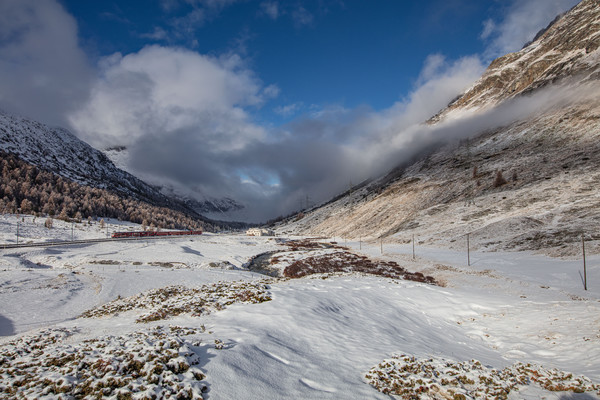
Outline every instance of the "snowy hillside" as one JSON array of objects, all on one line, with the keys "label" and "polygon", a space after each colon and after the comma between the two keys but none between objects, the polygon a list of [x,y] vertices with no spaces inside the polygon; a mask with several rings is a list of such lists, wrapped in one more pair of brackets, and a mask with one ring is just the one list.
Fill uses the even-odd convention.
[{"label": "snowy hillside", "polygon": [[408,241],[415,235],[420,242],[452,248],[463,246],[466,234],[470,234],[471,244],[477,248],[491,250],[517,249],[542,251],[557,256],[572,256],[579,253],[582,234],[590,241],[588,251],[600,253],[600,198],[596,189],[600,181],[600,96],[600,74],[600,11],[595,0],[582,2],[552,25],[535,41],[521,51],[495,60],[477,83],[461,97],[426,123],[437,141],[420,159],[401,165],[389,174],[338,199],[279,226],[279,232],[358,238],[392,238],[400,243]]},{"label": "snowy hillside", "polygon": [[0,112],[0,150],[16,155],[21,160],[85,186],[109,190],[134,199],[144,201],[154,205],[186,209],[182,204],[178,204],[162,194],[156,189],[117,167],[108,159],[106,155],[85,143],[63,128],[52,128],[29,119]]},{"label": "snowy hillside", "polygon": [[583,0],[570,11],[556,20],[547,28],[541,32],[538,37],[519,52],[511,53],[494,60],[479,80],[468,90],[429,122],[433,123],[454,114],[460,114],[471,109],[489,108],[509,99],[524,94],[530,94],[534,91],[549,85],[574,79],[581,84],[598,80],[600,71],[600,11],[597,0]]}]

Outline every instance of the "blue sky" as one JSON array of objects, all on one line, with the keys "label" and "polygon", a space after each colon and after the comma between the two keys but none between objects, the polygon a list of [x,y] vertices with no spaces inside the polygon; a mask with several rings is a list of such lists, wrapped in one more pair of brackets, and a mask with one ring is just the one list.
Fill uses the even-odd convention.
[{"label": "blue sky", "polygon": [[0,5],[0,108],[51,124],[63,126],[99,149],[122,144],[129,149],[128,169],[146,180],[168,185],[193,197],[232,197],[248,206],[239,218],[257,221],[294,211],[307,195],[316,202],[325,201],[354,183],[386,172],[412,154],[410,149],[419,125],[474,82],[493,58],[519,49],[559,13],[575,5],[577,0],[443,0],[415,1],[385,0],[363,1],[335,0],[147,0],[143,1],[1,0]]},{"label": "blue sky", "polygon": [[[214,2],[214,7],[205,2],[167,1],[92,2],[73,0],[64,0],[63,4],[78,22],[82,46],[91,57],[98,58],[117,52],[125,54],[138,51],[148,44],[185,47],[204,54],[217,56],[231,52],[240,54],[249,67],[264,84],[277,86],[281,93],[258,114],[279,124],[282,116],[291,117],[291,111],[303,112],[313,105],[337,104],[349,107],[367,105],[377,110],[387,108],[412,90],[428,55],[439,53],[451,59],[484,52],[488,41],[479,38],[486,20],[500,19],[507,6],[495,1],[459,1],[437,0],[426,2],[383,0],[379,1],[328,1],[287,2],[267,1]],[[181,21],[188,19],[198,10],[202,11],[192,27]]]}]

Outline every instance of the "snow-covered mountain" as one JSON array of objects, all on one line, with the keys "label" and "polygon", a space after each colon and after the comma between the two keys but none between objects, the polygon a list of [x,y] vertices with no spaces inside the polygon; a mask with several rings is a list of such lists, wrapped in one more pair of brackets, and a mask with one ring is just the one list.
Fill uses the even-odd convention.
[{"label": "snow-covered mountain", "polygon": [[364,185],[279,227],[283,231],[332,236],[375,238],[383,237],[401,242],[410,240],[414,234],[420,242],[453,247],[465,247],[465,233],[470,233],[472,246],[488,249],[550,249],[555,256],[579,253],[582,231],[591,242],[587,251],[599,252],[600,206],[600,92],[600,11],[597,0],[585,0],[557,20],[522,50],[496,59],[474,85],[426,123],[439,137],[435,147],[416,160],[400,165],[386,176]]},{"label": "snow-covered mountain", "polygon": [[[222,219],[226,213],[243,209],[243,205],[233,199],[227,197],[219,198],[208,196],[200,191],[193,188],[186,188],[186,190],[178,189],[172,185],[161,182],[154,182],[152,176],[143,176],[143,180],[150,183],[155,187],[159,189],[161,193],[170,198],[177,199],[196,212],[203,215],[210,215],[216,219]],[[127,147],[123,146],[115,146],[106,149],[103,151],[110,160],[120,169],[130,172],[135,175],[134,171],[129,171],[128,161],[129,157],[129,151]]]},{"label": "snow-covered mountain", "polygon": [[104,153],[100,152],[78,138],[66,129],[60,128],[53,128],[41,123],[26,118],[5,113],[0,111],[0,150],[14,155],[26,162],[85,186],[108,190],[115,193],[154,205],[167,207],[194,214],[193,210],[186,207],[184,203],[172,199],[162,194],[159,190],[115,166]]},{"label": "snow-covered mountain", "polygon": [[520,51],[502,56],[493,61],[479,80],[469,89],[428,122],[438,122],[448,115],[467,110],[493,107],[509,99],[536,91],[541,88],[569,80],[576,80],[579,85],[599,80],[600,74],[600,54],[597,50],[600,45],[600,6],[596,0],[584,0],[568,12],[558,17],[546,28],[539,32],[534,40],[528,44]]}]

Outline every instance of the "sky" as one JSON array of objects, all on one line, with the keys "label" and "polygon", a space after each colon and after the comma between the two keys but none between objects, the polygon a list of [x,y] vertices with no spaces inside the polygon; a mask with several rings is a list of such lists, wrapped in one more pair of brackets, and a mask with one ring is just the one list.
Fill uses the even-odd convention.
[{"label": "sky", "polygon": [[0,109],[23,115],[53,126],[64,126],[97,149],[127,146],[127,170],[152,183],[163,184],[194,198],[231,198],[245,205],[245,209],[230,218],[259,222],[298,210],[307,198],[314,204],[327,200],[354,184],[382,174],[412,156],[425,134],[417,127],[471,85],[495,57],[518,50],[558,14],[573,7],[578,0],[433,0],[423,1],[381,0],[370,1],[330,0],[150,0],[128,1],[33,0],[0,0]]}]

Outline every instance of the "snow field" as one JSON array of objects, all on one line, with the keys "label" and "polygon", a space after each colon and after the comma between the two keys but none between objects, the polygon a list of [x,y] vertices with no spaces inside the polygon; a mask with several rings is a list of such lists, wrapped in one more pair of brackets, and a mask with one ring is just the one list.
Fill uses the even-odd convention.
[{"label": "snow field", "polygon": [[32,243],[52,241],[63,241],[93,239],[101,239],[109,237],[114,232],[118,231],[137,230],[141,230],[141,226],[133,223],[106,218],[104,227],[101,227],[100,220],[93,220],[88,223],[87,219],[79,223],[75,222],[67,222],[56,219],[52,219],[52,228],[45,227],[46,217],[37,217],[30,215],[22,214],[18,215],[12,214],[2,214],[0,217],[0,243],[15,244],[17,241],[17,224],[19,233],[19,244],[26,243]]},{"label": "snow field", "polygon": [[[73,245],[47,248],[0,250],[0,348],[0,387],[4,390],[13,387],[14,380],[24,381],[20,388],[23,398],[60,398],[59,390],[92,390],[112,399],[128,394],[137,399],[151,394],[216,399],[259,399],[302,398],[309,399],[390,398],[370,384],[371,369],[380,370],[396,354],[406,354],[420,362],[431,359],[436,369],[448,362],[457,365],[476,359],[486,368],[501,371],[519,364],[532,364],[541,375],[566,384],[568,374],[550,373],[554,368],[600,381],[600,350],[599,291],[593,286],[587,293],[578,288],[576,271],[562,275],[558,261],[525,253],[476,253],[473,267],[468,268],[459,253],[431,248],[420,250],[414,262],[407,246],[386,247],[382,256],[378,244],[348,243],[358,254],[394,261],[409,271],[420,271],[446,282],[446,287],[360,274],[316,274],[299,279],[264,281],[265,277],[244,269],[250,259],[258,254],[286,249],[274,239],[227,235],[203,235],[199,237]],[[536,384],[512,392],[509,398],[576,398],[577,394],[553,393]],[[280,253],[283,264],[330,253],[328,249],[302,250]],[[173,344],[165,354],[174,356],[162,361],[152,355],[161,341]],[[272,300],[249,305],[255,294]],[[78,367],[89,364],[92,376],[84,376]],[[596,392],[587,392],[580,399],[600,398]],[[18,363],[25,375],[17,376],[14,369]],[[46,343],[43,349],[32,349],[35,342]],[[43,342],[54,336],[56,343]],[[185,370],[177,370],[179,361]]]}]

